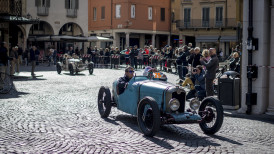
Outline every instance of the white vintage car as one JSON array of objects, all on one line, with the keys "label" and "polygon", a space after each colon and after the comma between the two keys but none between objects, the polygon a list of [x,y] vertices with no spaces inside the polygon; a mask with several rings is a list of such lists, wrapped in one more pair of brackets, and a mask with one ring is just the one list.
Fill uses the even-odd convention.
[{"label": "white vintage car", "polygon": [[69,71],[71,75],[74,75],[75,72],[77,74],[79,72],[80,72],[84,70],[89,70],[89,74],[92,74],[93,72],[94,64],[93,62],[89,62],[88,64],[87,60],[85,64],[84,62],[83,64],[82,59],[78,58],[71,58],[65,57],[62,62],[58,62],[56,66],[57,70],[57,73],[60,74],[62,70],[65,71]]}]

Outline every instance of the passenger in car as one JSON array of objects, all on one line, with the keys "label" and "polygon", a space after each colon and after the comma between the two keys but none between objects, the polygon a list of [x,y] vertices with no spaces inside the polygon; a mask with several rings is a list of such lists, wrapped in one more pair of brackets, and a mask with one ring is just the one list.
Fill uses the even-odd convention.
[{"label": "passenger in car", "polygon": [[158,73],[157,68],[153,68],[153,67],[148,66],[146,67],[145,68],[143,74],[143,76],[146,76],[150,79],[158,79],[164,81],[168,80],[167,79],[166,75],[161,72],[159,72]]},{"label": "passenger in car", "polygon": [[130,81],[130,80],[134,75],[134,68],[130,66],[126,68],[125,71],[125,75],[122,77],[120,77],[117,83],[117,94],[119,95],[123,93],[127,86],[129,81]]}]

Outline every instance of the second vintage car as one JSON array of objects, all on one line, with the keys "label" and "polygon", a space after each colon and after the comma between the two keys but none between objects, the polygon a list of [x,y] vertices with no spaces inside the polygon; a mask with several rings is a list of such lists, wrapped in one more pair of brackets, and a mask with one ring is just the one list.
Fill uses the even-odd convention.
[{"label": "second vintage car", "polygon": [[201,102],[194,98],[190,103],[191,109],[186,109],[186,99],[185,101],[186,94],[185,90],[180,86],[176,86],[166,81],[157,80],[151,79],[146,76],[137,76],[135,75],[129,82],[125,90],[121,95],[118,92],[117,80],[113,82],[112,92],[108,87],[101,86],[98,95],[98,109],[102,118],[107,118],[109,115],[112,107],[116,107],[120,110],[129,114],[137,116],[137,119],[140,130],[147,136],[154,136],[159,129],[160,125],[169,124],[179,124],[198,123],[205,134],[214,134],[221,128],[223,121],[223,109],[218,99],[214,97],[208,97],[202,100]]},{"label": "second vintage car", "polygon": [[89,74],[93,74],[94,65],[93,62],[89,62],[88,64],[87,60],[85,64],[84,62],[83,64],[82,59],[78,58],[74,58],[67,56],[69,55],[64,55],[64,57],[62,61],[57,63],[56,67],[58,75],[59,74],[60,74],[62,70],[65,71],[69,71],[71,75],[74,75],[75,72],[77,74],[79,72],[80,72],[84,70],[89,70]]}]

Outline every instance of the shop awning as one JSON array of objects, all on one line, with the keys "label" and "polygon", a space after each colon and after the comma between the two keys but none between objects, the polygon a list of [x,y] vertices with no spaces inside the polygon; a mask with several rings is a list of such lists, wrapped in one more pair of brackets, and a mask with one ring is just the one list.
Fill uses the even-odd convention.
[{"label": "shop awning", "polygon": [[113,40],[108,38],[95,36],[86,37],[76,36],[61,35],[59,36],[38,36],[34,37],[34,36],[28,38],[29,41],[38,41],[53,42],[65,41],[70,42],[84,42],[101,41],[111,41]]},{"label": "shop awning", "polygon": [[197,36],[195,41],[198,42],[217,42],[219,37],[220,36]]},{"label": "shop awning", "polygon": [[40,20],[38,19],[28,19],[24,17],[14,16],[0,16],[0,20],[2,20],[4,22],[11,22],[17,24],[34,24],[39,23]]},{"label": "shop awning", "polygon": [[94,36],[89,36],[91,37],[87,37],[87,40],[90,42],[97,41],[101,41],[110,42],[114,40],[109,38],[104,37]]},{"label": "shop awning", "polygon": [[220,38],[220,42],[236,42],[237,41],[237,37],[235,36],[223,36]]}]

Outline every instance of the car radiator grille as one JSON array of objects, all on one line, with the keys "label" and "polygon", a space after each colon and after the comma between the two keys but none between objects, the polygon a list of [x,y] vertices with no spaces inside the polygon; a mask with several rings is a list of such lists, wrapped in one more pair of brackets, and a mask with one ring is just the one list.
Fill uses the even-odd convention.
[{"label": "car radiator grille", "polygon": [[185,110],[185,100],[186,96],[184,92],[183,92],[179,94],[177,92],[173,92],[172,94],[172,98],[174,98],[178,99],[180,103],[180,107],[178,111],[180,112],[184,112]]}]

